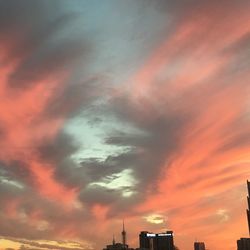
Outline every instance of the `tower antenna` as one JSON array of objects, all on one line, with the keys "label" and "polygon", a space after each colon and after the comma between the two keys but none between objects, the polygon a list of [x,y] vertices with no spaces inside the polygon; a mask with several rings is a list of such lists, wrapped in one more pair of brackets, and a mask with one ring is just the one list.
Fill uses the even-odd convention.
[{"label": "tower antenna", "polygon": [[126,233],[124,223],[124,218],[123,220],[123,229],[121,235],[122,233],[122,243],[125,250],[126,247]]}]

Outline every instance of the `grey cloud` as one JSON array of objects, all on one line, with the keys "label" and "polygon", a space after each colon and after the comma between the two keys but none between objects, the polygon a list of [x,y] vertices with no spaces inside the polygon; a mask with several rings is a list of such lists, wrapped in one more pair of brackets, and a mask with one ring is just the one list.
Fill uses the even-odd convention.
[{"label": "grey cloud", "polygon": [[80,30],[77,35],[70,35],[74,23],[80,15],[63,9],[63,1],[47,1],[29,0],[17,1],[13,0],[0,2],[0,29],[3,42],[6,42],[6,48],[7,56],[5,59],[5,64],[9,60],[19,60],[18,64],[14,69],[9,78],[9,85],[13,87],[23,88],[32,85],[36,81],[52,75],[62,70],[64,71],[72,69],[73,65],[77,62],[79,58],[86,57],[86,51],[90,49],[87,45],[86,40]]},{"label": "grey cloud", "polygon": [[[166,114],[161,114],[153,104],[149,107],[156,111],[154,113],[146,114],[140,111],[141,107],[140,104],[136,107],[128,105],[130,101],[126,99],[120,100],[114,100],[113,108],[116,107],[115,112],[120,119],[131,122],[132,126],[134,126],[145,133],[145,136],[141,135],[133,135],[132,137],[129,135],[119,135],[115,137],[113,136],[107,138],[107,142],[110,143],[119,141],[119,144],[128,145],[132,146],[131,152],[134,152],[137,156],[133,155],[133,169],[135,170],[137,179],[143,183],[143,186],[148,184],[151,178],[150,184],[155,182],[153,180],[157,180],[160,174],[160,169],[166,162],[167,164],[168,157],[172,152],[178,148],[179,137],[183,128],[187,121],[186,114],[178,113],[180,114],[172,114],[170,111]],[[163,100],[164,103],[166,100]]]},{"label": "grey cloud", "polygon": [[8,219],[3,215],[1,213],[0,218],[1,222],[0,229],[0,235],[8,237],[8,236],[17,237],[26,237],[30,239],[37,239],[41,237],[49,237],[50,233],[43,231],[39,231],[34,229],[34,227],[29,225],[26,223],[19,221],[16,219]]},{"label": "grey cloud", "polygon": [[[217,150],[217,153],[233,150],[236,148],[241,148],[248,147],[250,144],[250,140],[249,133],[247,132],[239,132],[238,134],[234,135]],[[233,134],[232,131],[235,131],[233,130],[238,128],[234,126],[227,128],[227,132]]]},{"label": "grey cloud", "polygon": [[114,133],[110,135],[105,139],[105,143],[108,144],[120,146],[139,146],[144,144],[145,143],[150,139],[148,135],[145,136],[136,134],[130,134],[120,131],[115,131]]},{"label": "grey cloud", "polygon": [[39,146],[38,147],[38,152],[40,153],[40,157],[47,160],[48,161],[54,162],[58,162],[64,158],[65,157],[69,156],[78,149],[78,146],[69,135],[61,131],[53,141],[45,141]]},{"label": "grey cloud", "polygon": [[22,192],[24,191],[14,185],[12,185],[7,182],[3,182],[3,180],[1,176],[0,177],[0,200],[1,204],[5,204],[6,201],[18,198],[20,194],[24,193]]},{"label": "grey cloud", "polygon": [[[215,0],[212,0],[208,2],[210,3],[205,2],[201,2],[198,0],[178,0],[174,1],[168,0],[158,0],[154,3],[156,7],[156,8],[160,10],[161,11],[171,11],[175,13],[176,14],[185,14],[184,11],[187,11],[196,8],[198,9],[203,6],[212,5],[216,5],[219,7],[225,7],[225,5],[228,7],[232,7],[239,4],[245,4],[249,1],[245,0],[239,0],[237,3],[233,0],[222,0],[219,2]],[[152,1],[148,0],[148,3]]]},{"label": "grey cloud", "polygon": [[9,82],[11,86],[20,87],[22,88],[31,84],[38,80],[41,80],[49,76],[62,71],[67,71],[71,67],[73,62],[83,55],[85,51],[85,46],[83,41],[63,41],[56,44],[52,46],[48,45],[49,48],[44,48],[34,53],[29,57],[24,59],[9,78]]},{"label": "grey cloud", "polygon": [[21,182],[21,183],[25,183],[29,184],[32,179],[31,173],[30,172],[27,166],[27,164],[22,161],[18,160],[13,160],[8,163],[2,162],[0,163],[0,168],[2,173],[5,174],[6,177],[11,180],[14,179],[15,181],[15,179]]},{"label": "grey cloud", "polygon": [[120,193],[118,190],[114,190],[108,189],[101,187],[97,186],[93,186],[91,187],[83,190],[80,195],[80,199],[84,202],[87,202],[88,205],[99,204],[103,204],[110,205],[120,199]]},{"label": "grey cloud", "polygon": [[54,140],[44,141],[38,146],[37,151],[40,158],[44,161],[52,163],[55,167],[55,171],[54,175],[57,180],[65,185],[69,187],[78,188],[83,188],[86,184],[86,179],[84,170],[76,163],[69,157],[78,150],[79,146],[77,143],[75,143],[71,136],[67,134],[63,131],[61,131]]},{"label": "grey cloud", "polygon": [[249,69],[250,62],[249,58],[250,52],[250,33],[248,32],[241,37],[236,41],[235,41],[222,51],[222,53],[228,55],[232,57],[233,55],[233,59],[226,70],[226,74],[232,77],[234,77]]},{"label": "grey cloud", "polygon": [[[0,202],[5,205],[12,201],[18,201],[16,211],[16,216],[12,217],[6,216],[4,208],[5,206],[2,205],[0,209],[0,235],[4,237],[11,237],[37,240],[38,239],[46,239],[51,240],[55,239],[58,233],[62,228],[66,228],[68,226],[74,227],[78,236],[82,236],[84,228],[81,229],[82,223],[87,224],[91,223],[92,217],[90,211],[83,209],[73,209],[69,211],[65,211],[62,207],[60,203],[56,203],[43,198],[34,189],[28,188],[23,192],[17,192],[13,189],[13,195],[6,184],[3,190],[3,186],[0,182],[0,189],[4,192],[5,196],[0,193]],[[22,218],[21,214],[27,215],[27,219],[33,214],[38,212],[42,217],[38,220],[47,221],[49,224],[48,228],[41,230],[34,223],[30,223],[30,220],[26,220]],[[87,232],[84,237],[90,237]]]},{"label": "grey cloud", "polygon": [[[116,216],[117,214],[126,212],[126,209],[130,208],[130,213],[133,213],[133,206],[145,198],[145,189],[147,192],[157,192],[157,183],[161,176],[162,168],[168,164],[168,159],[174,151],[178,148],[179,138],[181,132],[188,120],[185,113],[174,114],[170,111],[166,114],[161,114],[152,104],[151,108],[157,111],[149,114],[147,110],[139,111],[144,109],[140,104],[136,105],[126,97],[121,96],[117,99],[113,99],[111,104],[113,113],[118,119],[137,129],[141,133],[131,133],[123,131],[114,130],[107,134],[104,143],[120,147],[125,147],[127,151],[108,156],[105,160],[95,159],[90,159],[80,162],[85,172],[85,176],[88,183],[102,181],[105,176],[108,183],[108,177],[115,176],[126,169],[132,169],[136,183],[134,187],[122,187],[125,189],[107,192],[106,187],[97,187],[83,190],[80,197],[83,203],[101,203],[105,204],[112,203],[108,216]],[[117,197],[118,193],[125,190],[135,192],[132,196],[123,198]]]},{"label": "grey cloud", "polygon": [[250,46],[250,31],[242,36],[236,41],[235,41],[226,48],[225,49],[224,51],[228,53],[240,53],[245,52],[243,53],[249,52]]},{"label": "grey cloud", "polygon": [[[79,167],[70,159],[70,155],[76,151],[78,146],[67,136],[62,131],[54,141],[44,141],[35,149],[44,161],[53,162],[55,169],[55,176],[60,182],[72,187],[84,188],[88,183],[95,182],[106,176],[113,176],[125,169],[133,169],[136,178],[139,183],[136,189],[140,191],[147,187],[150,183],[154,186],[159,176],[159,171],[170,153],[178,145],[178,133],[181,128],[182,118],[170,114],[167,118],[156,112],[151,119],[145,117],[141,119],[138,115],[143,107],[132,105],[128,97],[120,97],[112,101],[111,105],[116,107],[114,114],[118,119],[125,121],[145,132],[143,135],[122,133],[114,131],[106,136],[105,143],[117,146],[129,146],[131,150],[124,153],[107,157],[104,161],[96,160],[83,161]],[[21,62],[10,77],[10,85],[21,88],[30,86],[35,80],[39,80],[45,75],[56,72],[62,68],[66,69],[72,65],[78,60],[78,56],[87,56],[88,45],[82,37],[73,37],[70,41],[64,33],[66,28],[78,16],[73,14],[65,15],[60,7],[60,1],[56,1],[51,5],[46,1],[26,1],[22,6],[15,1],[6,2],[2,1],[2,9],[8,10],[8,15],[0,12],[0,17],[5,23],[10,25],[9,29],[22,42],[13,45],[15,53],[22,57]],[[56,97],[48,101],[48,109],[44,111],[44,117],[54,117],[61,116],[72,117],[83,108],[87,107],[97,96],[103,95],[103,91],[100,91],[100,87],[103,82],[102,78],[94,78],[83,82],[79,79],[70,78],[71,82],[66,84],[66,88],[58,91]],[[104,187],[99,189],[82,190],[80,197],[83,203],[92,204],[96,202],[115,202],[117,207],[122,204],[116,192],[107,193]],[[21,37],[16,33],[15,27],[24,29],[25,37]],[[26,183],[31,179],[30,173],[26,171]],[[134,203],[133,198],[127,198],[126,203]],[[15,15],[17,22],[9,17]],[[56,39],[60,34],[63,39]],[[101,195],[105,196],[102,201]],[[18,174],[19,179],[22,173]],[[39,117],[35,122],[39,122]],[[17,169],[18,164],[14,164]],[[47,14],[48,6],[50,7]]]},{"label": "grey cloud", "polygon": [[[84,64],[87,60],[87,55],[91,49],[87,44],[85,36],[80,32],[73,32],[76,19],[79,17],[78,13],[72,12],[63,8],[64,1],[49,1],[29,0],[17,1],[13,0],[7,1],[2,0],[0,3],[0,37],[3,36],[8,43],[8,40],[13,41],[8,44],[8,57],[12,60],[19,59],[20,61],[10,76],[9,81],[9,86],[14,87],[14,90],[20,90],[20,94],[28,88],[34,85],[36,80],[40,80],[55,73],[62,69],[70,73],[67,81],[61,82],[61,86],[54,91],[53,97],[47,100],[47,104],[42,114],[36,117],[32,117],[32,125],[36,126],[47,119],[54,119],[59,117],[66,119],[72,118],[83,110],[87,109],[96,98],[104,94],[103,89],[103,78],[98,76],[92,76],[85,80],[84,71]],[[81,168],[76,168],[76,164],[69,158],[79,148],[74,143],[69,136],[60,131],[55,141],[49,140],[40,142],[32,148],[33,153],[42,158],[44,162],[53,162],[56,168],[55,173],[57,179],[71,186],[82,186],[84,182],[84,175]],[[12,162],[4,165],[4,169],[8,169],[9,173],[19,180],[27,184],[32,186],[34,181],[28,165],[20,160],[13,160]],[[76,65],[80,57],[85,61]],[[8,58],[4,58],[7,64]]]},{"label": "grey cloud", "polygon": [[53,32],[46,32],[46,28],[52,31],[52,27],[45,26],[44,22],[51,22],[55,16],[56,10],[59,10],[59,6],[58,1],[50,1],[50,5],[48,6],[49,1],[29,0],[24,0],[20,1],[12,0],[8,1],[2,0],[0,2],[0,21],[1,19],[0,25],[1,35],[6,39],[2,41],[8,41],[10,38],[10,49],[9,53],[13,55],[27,54],[27,50],[32,51],[39,44],[40,46],[42,42],[48,38],[47,34],[51,33]]},{"label": "grey cloud", "polygon": [[55,117],[60,116],[71,118],[75,116],[76,114],[80,114],[84,111],[89,109],[97,99],[99,100],[106,97],[107,91],[106,85],[102,76],[96,75],[84,80],[80,79],[71,79],[64,89],[59,90],[57,94],[52,98],[48,100],[49,109],[45,111],[45,116],[51,117]]},{"label": "grey cloud", "polygon": [[86,177],[87,177],[89,182],[95,182],[106,176],[110,176],[110,175],[119,173],[120,172],[124,169],[126,169],[127,163],[127,161],[131,161],[132,154],[127,153],[129,154],[124,154],[116,156],[109,156],[104,160],[97,159],[91,158],[92,159],[87,159],[81,162],[82,168],[84,169]]}]

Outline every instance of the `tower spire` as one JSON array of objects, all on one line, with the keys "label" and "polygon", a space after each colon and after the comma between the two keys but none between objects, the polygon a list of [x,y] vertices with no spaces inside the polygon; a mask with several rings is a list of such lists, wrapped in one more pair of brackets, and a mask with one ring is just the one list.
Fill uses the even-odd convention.
[{"label": "tower spire", "polygon": [[126,248],[126,234],[124,222],[124,218],[123,220],[123,229],[121,235],[122,233],[122,243],[124,248]]},{"label": "tower spire", "polygon": [[115,237],[113,233],[113,237],[112,244],[115,245]]}]

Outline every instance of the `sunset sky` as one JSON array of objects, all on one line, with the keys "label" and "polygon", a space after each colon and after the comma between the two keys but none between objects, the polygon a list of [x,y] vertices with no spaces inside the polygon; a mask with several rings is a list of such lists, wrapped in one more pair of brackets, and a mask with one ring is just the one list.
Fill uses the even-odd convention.
[{"label": "sunset sky", "polygon": [[248,236],[246,213],[246,181],[250,176],[250,0],[244,0],[38,0],[0,0],[0,250],[20,249],[25,250],[100,250],[112,241],[113,233],[117,241],[121,241],[122,220],[125,220],[128,242],[131,247],[138,247],[138,233],[144,230],[155,232],[173,230],[175,244],[182,250],[192,250],[194,240],[204,241],[209,250],[236,250],[236,239]]}]

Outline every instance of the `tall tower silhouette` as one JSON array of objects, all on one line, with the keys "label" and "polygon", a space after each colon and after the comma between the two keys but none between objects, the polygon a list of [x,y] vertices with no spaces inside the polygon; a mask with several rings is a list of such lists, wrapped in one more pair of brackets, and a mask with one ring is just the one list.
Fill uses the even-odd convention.
[{"label": "tall tower silhouette", "polygon": [[124,219],[123,221],[123,229],[121,233],[122,237],[122,243],[124,248],[126,248],[126,233],[124,223]]},{"label": "tall tower silhouette", "polygon": [[250,236],[250,183],[247,179],[248,196],[247,198],[248,202],[247,216],[248,222],[249,234]]}]

